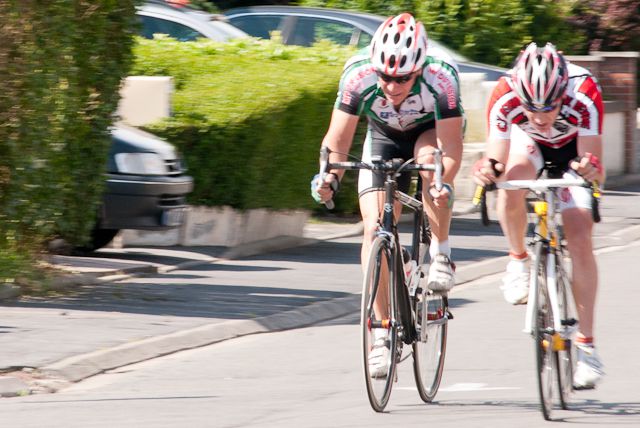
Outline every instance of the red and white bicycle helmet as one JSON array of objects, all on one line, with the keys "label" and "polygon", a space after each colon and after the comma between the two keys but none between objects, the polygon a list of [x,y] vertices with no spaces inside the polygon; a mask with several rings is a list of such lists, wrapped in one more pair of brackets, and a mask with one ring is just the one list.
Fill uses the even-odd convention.
[{"label": "red and white bicycle helmet", "polygon": [[530,43],[517,59],[514,67],[511,72],[511,76],[515,90],[521,102],[530,108],[537,110],[551,110],[555,103],[563,97],[568,83],[568,72],[567,65],[562,55],[558,53],[554,45],[548,43],[541,49],[534,43]]},{"label": "red and white bicycle helmet", "polygon": [[403,13],[397,16],[388,18],[377,30],[372,39],[370,46],[370,55],[373,66],[378,71],[391,76],[400,76],[409,74],[420,68],[424,62],[427,45],[427,35],[422,23],[416,21],[410,13]]}]

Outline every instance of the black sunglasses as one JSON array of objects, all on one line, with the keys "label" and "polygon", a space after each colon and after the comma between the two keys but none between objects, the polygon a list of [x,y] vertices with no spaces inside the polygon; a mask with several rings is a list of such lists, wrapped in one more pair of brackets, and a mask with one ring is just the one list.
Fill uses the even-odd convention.
[{"label": "black sunglasses", "polygon": [[399,84],[403,84],[408,82],[409,81],[413,78],[413,74],[409,74],[401,76],[390,76],[381,72],[377,71],[376,72],[377,76],[381,79],[386,83],[394,82]]},{"label": "black sunglasses", "polygon": [[558,107],[558,103],[550,105],[541,107],[536,107],[532,105],[528,104],[524,104],[524,108],[528,111],[534,113],[542,112],[544,113],[552,111]]}]

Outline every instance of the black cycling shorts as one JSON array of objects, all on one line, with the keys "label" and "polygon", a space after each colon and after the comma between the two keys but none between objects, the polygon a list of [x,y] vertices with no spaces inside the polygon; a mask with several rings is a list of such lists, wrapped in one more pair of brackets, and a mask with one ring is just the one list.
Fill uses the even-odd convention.
[{"label": "black cycling shorts", "polygon": [[[384,160],[399,158],[406,160],[413,158],[415,145],[419,137],[425,132],[435,128],[435,120],[419,125],[407,131],[400,131],[388,129],[382,130],[374,124],[370,123],[364,145],[363,150],[363,161],[368,162],[375,156],[379,156]],[[359,196],[371,191],[384,189],[385,173],[374,173],[369,170],[360,170],[358,188]],[[401,173],[397,179],[398,189],[403,192],[408,192],[411,181],[411,171]]]}]

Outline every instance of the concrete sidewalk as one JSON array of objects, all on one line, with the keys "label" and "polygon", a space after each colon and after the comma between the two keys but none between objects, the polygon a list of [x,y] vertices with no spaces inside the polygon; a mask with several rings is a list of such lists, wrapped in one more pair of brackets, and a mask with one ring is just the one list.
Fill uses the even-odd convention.
[{"label": "concrete sidewalk", "polygon": [[[214,298],[225,305],[218,306],[202,298],[207,296],[197,291],[197,285],[184,287],[175,286],[152,290],[138,284],[130,284],[132,278],[143,277],[162,283],[167,281],[167,274],[193,270],[204,272],[219,268],[238,269],[229,262],[229,249],[217,247],[175,247],[171,248],[134,248],[100,250],[94,257],[54,257],[53,262],[73,273],[57,286],[75,291],[56,298],[24,298],[4,301],[0,310],[0,350],[0,396],[12,396],[43,392],[52,392],[69,384],[115,368],[179,351],[203,346],[243,335],[300,327],[359,311],[360,301],[359,294],[339,290],[328,292],[309,290],[304,296],[284,283],[279,289],[259,290],[253,294],[266,296],[277,292],[284,296],[295,292],[299,295],[272,302],[266,297],[255,297],[253,315],[247,316],[247,309],[237,307],[248,303],[245,295],[235,297],[233,288],[223,288]],[[477,213],[470,213],[469,205],[459,204],[451,229],[453,256],[457,263],[457,283],[461,284],[503,270],[506,263],[505,244],[496,223],[487,229],[481,228]],[[297,254],[312,251],[321,260],[344,256],[335,254],[345,245],[353,246],[345,263],[355,266],[359,263],[358,244],[362,229],[361,223],[311,222],[307,226],[302,240],[263,244],[254,249],[243,248],[245,256],[296,246],[297,250],[276,254],[295,261]],[[603,222],[596,226],[593,239],[597,248],[624,245],[640,238],[640,188],[639,181],[629,179],[616,185],[617,190],[607,192],[602,205]],[[227,311],[225,316],[217,316],[217,311]],[[345,244],[346,237],[356,237]]]}]

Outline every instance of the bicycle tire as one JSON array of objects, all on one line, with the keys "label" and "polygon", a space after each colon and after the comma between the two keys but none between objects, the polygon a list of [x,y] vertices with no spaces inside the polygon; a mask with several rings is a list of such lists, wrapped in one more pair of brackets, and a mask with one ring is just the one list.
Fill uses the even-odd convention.
[{"label": "bicycle tire", "polygon": [[[398,350],[400,346],[395,318],[396,313],[395,290],[394,285],[395,277],[391,270],[388,276],[388,303],[387,308],[390,315],[388,319],[379,319],[376,315],[374,309],[374,303],[378,295],[381,274],[384,264],[388,267],[394,265],[393,254],[388,239],[378,237],[373,241],[363,283],[361,310],[361,322],[363,361],[363,368],[368,398],[372,408],[377,412],[382,412],[387,405],[395,378]],[[375,339],[375,331],[385,327],[388,331],[388,344],[387,361],[388,367],[384,375],[372,377],[369,365],[369,359]]]},{"label": "bicycle tire", "polygon": [[541,409],[544,419],[551,420],[553,390],[554,386],[554,375],[553,330],[553,317],[548,295],[546,276],[547,254],[547,245],[541,241],[536,243],[534,250],[535,258],[534,268],[532,275],[534,291],[534,316],[532,333],[534,341],[536,361],[536,372]]},{"label": "bicycle tire", "polygon": [[424,290],[416,300],[416,328],[417,336],[412,345],[413,365],[414,376],[419,395],[424,402],[432,402],[436,395],[441,381],[445,361],[448,325],[448,305],[447,296],[440,294],[435,294],[430,291]]},{"label": "bicycle tire", "polygon": [[575,359],[573,355],[573,344],[572,337],[565,333],[575,325],[575,319],[570,308],[569,293],[568,289],[571,285],[566,275],[566,272],[562,265],[562,251],[557,254],[558,274],[558,279],[557,283],[558,295],[558,303],[563,326],[562,343],[562,348],[554,351],[557,375],[557,382],[559,397],[559,404],[562,409],[567,410],[570,396],[573,391],[573,376]]}]

